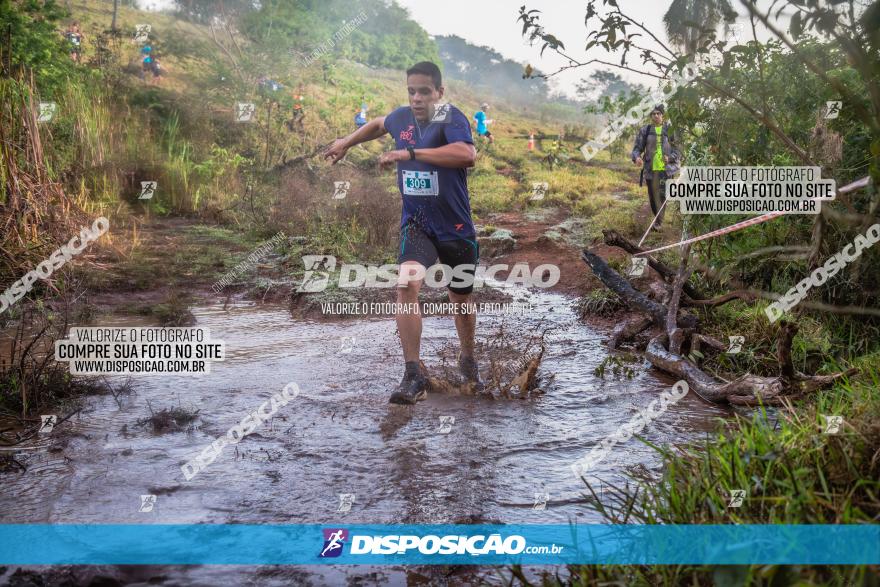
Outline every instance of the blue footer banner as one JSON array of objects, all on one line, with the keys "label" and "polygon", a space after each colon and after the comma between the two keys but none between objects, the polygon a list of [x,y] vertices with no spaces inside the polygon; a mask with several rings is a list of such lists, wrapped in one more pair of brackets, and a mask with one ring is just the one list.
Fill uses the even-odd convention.
[{"label": "blue footer banner", "polygon": [[162,524],[0,524],[0,564],[40,565],[55,564],[248,564],[359,564],[382,565],[431,564],[698,564],[725,565],[768,564],[880,564],[880,526],[844,525],[329,525]]}]

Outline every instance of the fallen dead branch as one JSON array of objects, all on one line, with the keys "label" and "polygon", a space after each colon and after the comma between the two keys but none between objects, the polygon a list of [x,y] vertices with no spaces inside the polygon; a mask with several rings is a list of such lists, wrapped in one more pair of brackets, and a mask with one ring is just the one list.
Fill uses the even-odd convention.
[{"label": "fallen dead branch", "polygon": [[[616,231],[609,229],[602,231],[605,243],[610,246],[615,246],[632,255],[643,252],[645,249],[633,243],[621,235]],[[674,279],[677,272],[650,255],[643,255],[648,261],[648,265],[660,274],[665,280],[670,281]],[[691,298],[698,299],[702,297],[697,290],[687,283],[683,285],[685,293]]]},{"label": "fallen dead branch", "polygon": [[[609,342],[610,348],[615,348],[623,341],[651,326],[660,328],[665,332],[652,338],[648,344],[644,355],[653,366],[680,379],[684,379],[698,396],[710,402],[743,405],[780,405],[784,400],[803,396],[829,385],[838,379],[856,373],[855,369],[828,375],[809,376],[795,370],[791,357],[792,342],[798,326],[784,321],[780,323],[776,354],[780,372],[774,377],[759,376],[747,373],[731,382],[721,382],[683,356],[683,349],[699,350],[703,344],[721,351],[725,346],[721,341],[698,333],[695,316],[679,312],[679,302],[713,308],[734,299],[753,299],[764,296],[764,292],[741,290],[710,300],[695,300],[685,295],[685,285],[692,271],[688,269],[689,247],[684,246],[679,267],[674,274],[667,306],[657,303],[638,291],[600,257],[584,249],[582,257],[602,283],[632,307],[641,312],[616,326]],[[671,276],[673,270],[661,264],[660,275]]]},{"label": "fallen dead branch", "polygon": [[[650,341],[644,355],[652,365],[661,370],[687,381],[692,391],[705,400],[716,403],[729,403],[739,405],[781,405],[783,399],[795,399],[827,386],[840,378],[854,374],[858,370],[852,369],[831,375],[817,376],[809,376],[793,371],[791,378],[781,374],[775,377],[765,377],[746,374],[729,383],[720,382],[700,369],[686,358],[668,351],[665,346],[669,336],[663,333]],[[788,345],[786,350],[777,349],[777,354],[790,352],[791,339],[779,339],[779,346]]]}]

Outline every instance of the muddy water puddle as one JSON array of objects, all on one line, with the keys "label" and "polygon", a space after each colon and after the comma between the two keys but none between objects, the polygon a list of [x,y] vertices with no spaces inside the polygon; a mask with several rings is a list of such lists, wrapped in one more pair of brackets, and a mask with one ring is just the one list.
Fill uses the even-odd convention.
[{"label": "muddy water puddle", "polygon": [[[36,443],[23,447],[16,457],[30,467],[26,473],[4,473],[0,517],[3,523],[457,523],[482,522],[543,524],[602,521],[583,505],[585,488],[569,466],[674,383],[637,362],[632,377],[593,374],[608,354],[603,334],[576,320],[568,299],[548,292],[526,293],[532,312],[479,317],[477,340],[487,340],[499,333],[527,336],[550,327],[539,377],[544,394],[524,401],[433,394],[415,407],[391,406],[386,401],[402,375],[402,361],[394,323],[390,318],[327,322],[293,320],[285,307],[247,305],[195,307],[197,326],[210,328],[212,338],[225,341],[227,358],[200,376],[147,375],[131,377],[133,394],[88,398],[82,411]],[[302,392],[274,417],[187,482],[179,467],[292,381]],[[690,393],[642,432],[651,443],[683,442],[703,435],[726,410],[707,405]],[[594,470],[596,479],[617,482],[628,467],[639,465],[656,470],[660,461],[652,449],[634,439],[619,445]],[[452,317],[431,317],[424,321],[422,355],[429,369],[458,344]],[[326,584],[331,569],[232,567],[223,574],[261,575],[265,582]],[[178,406],[199,411],[190,430],[160,434],[138,423],[154,410]],[[406,585],[409,570],[336,568],[338,573]],[[220,567],[189,567],[172,571],[177,584],[211,584]],[[99,326],[144,326],[130,317],[104,321]],[[156,495],[151,511],[143,511],[141,495]]]}]

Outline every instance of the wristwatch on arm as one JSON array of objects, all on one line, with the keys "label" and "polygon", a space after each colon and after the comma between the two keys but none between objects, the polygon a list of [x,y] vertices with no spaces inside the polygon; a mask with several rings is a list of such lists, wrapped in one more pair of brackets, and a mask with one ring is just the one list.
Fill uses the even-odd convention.
[{"label": "wristwatch on arm", "polygon": [[413,147],[411,146],[407,146],[406,149],[408,151],[410,160],[415,160],[416,158],[415,151]]}]

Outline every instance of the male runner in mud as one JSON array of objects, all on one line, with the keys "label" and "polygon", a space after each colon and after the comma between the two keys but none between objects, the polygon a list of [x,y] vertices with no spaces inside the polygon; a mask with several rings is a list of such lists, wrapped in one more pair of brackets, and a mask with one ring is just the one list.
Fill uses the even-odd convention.
[{"label": "male runner in mud", "polygon": [[[462,305],[468,303],[473,287],[473,277],[478,258],[478,247],[469,204],[466,168],[474,166],[476,155],[468,119],[462,112],[451,105],[445,110],[433,107],[443,98],[444,90],[440,69],[431,62],[420,62],[406,71],[409,107],[401,107],[384,117],[376,118],[345,138],[337,139],[323,155],[335,164],[355,145],[379,138],[389,132],[394,138],[397,149],[383,153],[377,161],[381,170],[397,163],[398,185],[403,201],[398,261],[400,265],[397,301],[407,308],[417,308],[419,291],[427,268],[438,262],[453,267],[467,264],[470,281],[465,284],[454,281],[449,286],[449,301]],[[405,361],[405,374],[398,388],[390,397],[390,403],[413,404],[426,397],[428,381],[421,372],[419,356],[422,322],[420,312],[399,312],[396,317]],[[461,348],[459,366],[462,375],[476,386],[481,387],[474,351],[475,314],[458,312],[454,317]]]}]

